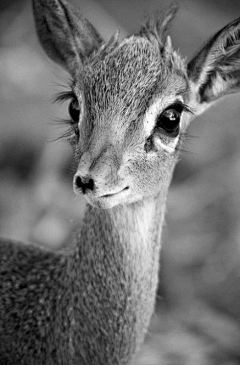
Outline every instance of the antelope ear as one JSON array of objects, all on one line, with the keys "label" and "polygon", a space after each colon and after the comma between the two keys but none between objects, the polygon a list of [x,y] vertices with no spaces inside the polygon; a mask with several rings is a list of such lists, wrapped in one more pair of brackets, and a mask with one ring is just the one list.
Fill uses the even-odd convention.
[{"label": "antelope ear", "polygon": [[207,43],[188,64],[188,75],[196,97],[197,113],[203,111],[215,101],[225,95],[240,91],[240,17],[234,21],[230,23],[214,35]]},{"label": "antelope ear", "polygon": [[72,74],[76,73],[76,68],[79,68],[86,57],[99,48],[103,44],[103,40],[89,21],[82,16],[79,10],[65,0],[33,0],[33,11],[37,33],[41,44],[47,55],[54,61],[58,63],[65,68]]}]

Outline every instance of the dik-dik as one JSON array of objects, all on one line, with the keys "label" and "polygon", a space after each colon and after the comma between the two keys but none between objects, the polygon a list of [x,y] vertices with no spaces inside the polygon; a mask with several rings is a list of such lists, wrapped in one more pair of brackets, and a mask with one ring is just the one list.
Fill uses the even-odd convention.
[{"label": "dik-dik", "polygon": [[0,243],[0,365],[117,365],[130,364],[146,333],[153,310],[158,279],[160,242],[167,193],[188,123],[222,96],[239,91],[240,83],[240,18],[229,24],[209,40],[188,65],[172,47],[170,37],[165,35],[175,11],[168,11],[163,19],[150,21],[135,35],[120,41],[117,34],[106,44],[91,24],[67,0],[32,0],[37,32],[41,43],[50,58],[64,67],[71,75],[71,90],[60,96],[61,100],[69,100],[69,125],[68,138],[74,150],[77,167],[73,183],[75,194],[83,194],[88,203],[82,228],[75,233],[68,251],[51,252],[4,239]]}]

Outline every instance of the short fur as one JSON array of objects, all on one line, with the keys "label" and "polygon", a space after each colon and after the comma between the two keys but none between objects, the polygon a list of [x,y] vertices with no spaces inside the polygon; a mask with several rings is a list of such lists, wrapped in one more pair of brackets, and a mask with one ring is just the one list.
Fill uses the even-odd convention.
[{"label": "short fur", "polygon": [[180,56],[172,48],[170,39],[165,33],[176,11],[169,11],[162,21],[150,22],[135,35],[122,41],[118,40],[117,33],[106,46],[93,26],[77,11],[64,0],[33,0],[33,5],[37,31],[41,43],[49,56],[68,70],[72,77],[72,91],[64,97],[73,98],[81,110],[79,122],[70,121],[70,139],[73,146],[78,167],[74,182],[74,188],[77,195],[81,190],[79,181],[92,179],[91,188],[86,185],[82,190],[88,202],[82,230],[74,233],[69,252],[50,252],[2,239],[0,243],[0,363],[6,365],[117,365],[130,364],[145,336],[153,310],[158,279],[160,240],[167,192],[179,153],[178,147],[192,114],[182,113],[179,136],[164,134],[156,125],[159,115],[177,102],[186,103],[184,110],[195,109],[196,114],[203,112],[211,103],[222,95],[236,90],[239,80],[234,72],[231,77],[215,77],[219,70],[239,70],[239,62],[231,55],[239,50],[239,19],[221,31],[200,51],[187,68]]}]

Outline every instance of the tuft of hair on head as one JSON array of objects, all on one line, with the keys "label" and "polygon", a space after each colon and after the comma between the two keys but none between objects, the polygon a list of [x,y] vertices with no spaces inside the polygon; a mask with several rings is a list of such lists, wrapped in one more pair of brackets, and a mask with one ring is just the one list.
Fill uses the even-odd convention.
[{"label": "tuft of hair on head", "polygon": [[176,68],[180,70],[185,74],[185,59],[181,57],[179,53],[173,49],[172,44],[171,38],[168,34],[168,32],[171,27],[173,21],[179,9],[178,2],[174,2],[167,8],[162,12],[152,17],[148,17],[146,22],[141,28],[138,34],[138,36],[145,38],[153,44],[158,48],[162,57],[171,69]]},{"label": "tuft of hair on head", "polygon": [[139,33],[138,34],[143,37],[149,39],[149,41],[157,41],[160,47],[161,51],[163,51],[166,42],[167,34],[178,11],[179,7],[177,2],[174,2],[166,9],[160,13],[158,13],[153,17],[148,17],[147,21],[145,23],[141,28]]},{"label": "tuft of hair on head", "polygon": [[95,52],[93,52],[91,56],[87,59],[85,63],[90,64],[91,64],[93,67],[95,63],[97,63],[102,60],[109,54],[112,52],[118,47],[119,43],[119,30],[117,30],[112,36],[108,42],[100,47],[100,49]]}]

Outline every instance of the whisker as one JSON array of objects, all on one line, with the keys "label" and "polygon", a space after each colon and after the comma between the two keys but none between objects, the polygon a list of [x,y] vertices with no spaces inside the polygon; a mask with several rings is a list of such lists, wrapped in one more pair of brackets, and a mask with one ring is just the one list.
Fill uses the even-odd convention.
[{"label": "whisker", "polygon": [[50,123],[53,125],[62,126],[70,126],[72,124],[70,119],[66,118],[67,119],[61,118],[57,118],[53,119]]},{"label": "whisker", "polygon": [[192,140],[199,138],[198,136],[192,135],[186,132],[185,132],[180,135],[180,142],[178,146],[177,145],[176,150],[181,152],[182,153],[189,153],[196,154],[196,153],[186,148],[185,147],[190,144],[191,145]]},{"label": "whisker", "polygon": [[53,142],[59,141],[63,139],[67,141],[70,141],[72,137],[72,130],[69,128],[68,130],[64,132],[60,135],[52,139]]}]

